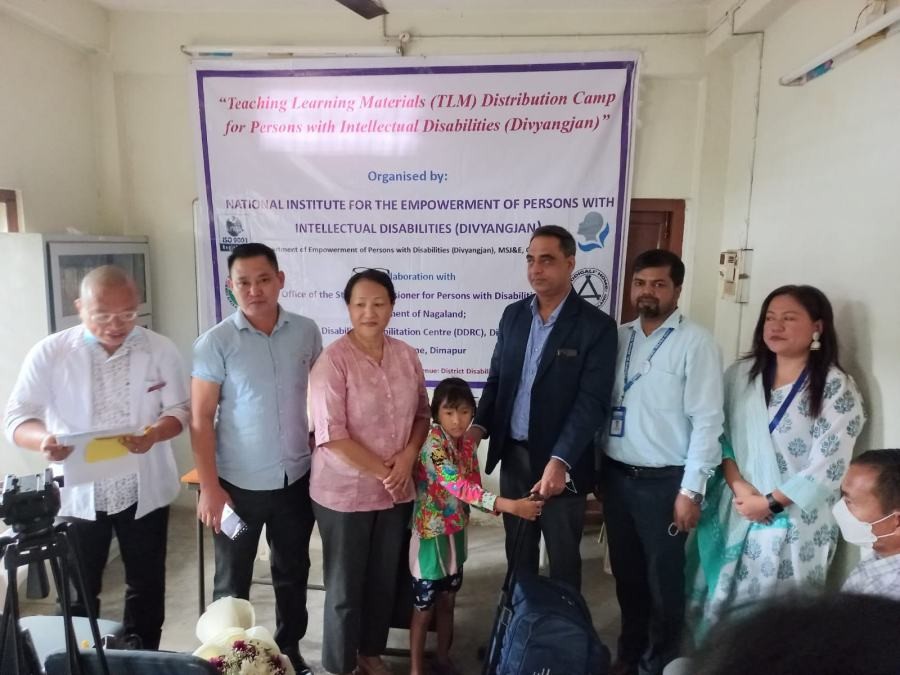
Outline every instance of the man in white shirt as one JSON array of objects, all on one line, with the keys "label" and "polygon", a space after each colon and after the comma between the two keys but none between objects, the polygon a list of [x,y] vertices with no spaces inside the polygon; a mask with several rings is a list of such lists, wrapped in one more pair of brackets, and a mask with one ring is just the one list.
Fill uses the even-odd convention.
[{"label": "man in white shirt", "polygon": [[169,440],[178,435],[189,422],[189,399],[186,376],[177,349],[169,339],[136,325],[139,296],[133,280],[122,269],[107,265],[90,271],[83,280],[76,305],[82,324],[46,337],[29,350],[6,408],[5,427],[7,437],[18,446],[41,453],[61,473],[65,474],[65,461],[74,448],[59,444],[58,435],[125,427],[135,429],[121,441],[137,458],[138,472],[126,476],[61,488],[61,516],[74,518],[88,598],[80,598],[72,612],[84,615],[83,603],[92,602],[95,614],[99,614],[99,595],[113,531],[117,538],[125,569],[126,586],[124,620],[126,632],[139,636],[145,649],[158,649],[164,617],[165,565],[169,505],[179,491],[178,475]]},{"label": "man in white shirt", "polygon": [[844,537],[850,543],[860,546],[864,552],[862,559],[851,573],[842,587],[842,591],[881,596],[900,601],[900,449],[866,451],[852,461],[842,482],[842,500],[835,505],[833,512]]},{"label": "man in white shirt", "polygon": [[684,545],[687,532],[697,525],[707,479],[722,458],[719,443],[723,422],[723,393],[721,356],[711,334],[682,315],[677,307],[685,272],[683,262],[670,251],[650,250],[636,257],[629,296],[640,318],[619,328],[617,369],[603,469],[604,507],[612,568],[622,615],[622,626],[613,675],[659,675],[665,665],[677,656],[684,616]]}]

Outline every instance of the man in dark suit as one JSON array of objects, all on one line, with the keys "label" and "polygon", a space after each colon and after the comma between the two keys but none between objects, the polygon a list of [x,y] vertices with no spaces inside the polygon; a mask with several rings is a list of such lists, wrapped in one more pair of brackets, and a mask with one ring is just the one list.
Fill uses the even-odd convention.
[{"label": "man in dark suit", "polygon": [[[560,226],[543,226],[534,231],[527,252],[528,280],[536,294],[507,306],[501,319],[489,374],[470,435],[477,441],[490,437],[486,470],[489,474],[501,462],[500,491],[503,497],[518,498],[532,491],[547,499],[540,520],[528,524],[517,567],[537,574],[539,566],[539,540],[543,533],[549,557],[551,577],[567,581],[580,590],[581,576],[580,543],[584,520],[585,500],[593,485],[595,463],[594,434],[608,424],[611,392],[615,374],[617,339],[616,325],[608,315],[577,295],[570,282],[575,263],[576,242],[569,232]],[[507,559],[512,561],[515,532],[520,519],[504,515]]]}]

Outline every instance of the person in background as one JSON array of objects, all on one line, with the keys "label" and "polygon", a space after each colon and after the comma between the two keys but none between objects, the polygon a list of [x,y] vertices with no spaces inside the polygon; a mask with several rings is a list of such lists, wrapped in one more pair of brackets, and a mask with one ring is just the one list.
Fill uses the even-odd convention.
[{"label": "person in background", "polygon": [[754,332],[751,352],[729,368],[726,374],[725,428],[723,437],[721,471],[711,485],[690,554],[689,618],[696,639],[702,639],[707,629],[731,613],[742,611],[760,601],[798,589],[821,590],[839,538],[832,511],[855,444],[866,418],[861,397],[852,378],[841,367],[831,304],[821,291],[811,286],[788,285],[775,289],[764,300]]},{"label": "person in background", "polygon": [[74,519],[87,598],[79,598],[72,609],[75,615],[85,615],[87,602],[98,616],[102,578],[114,532],[125,569],[124,627],[127,634],[137,635],[145,649],[158,649],[165,612],[165,574],[169,505],[179,493],[178,474],[169,440],[180,434],[190,418],[187,380],[177,348],[168,338],[136,325],[140,298],[134,282],[120,267],[104,266],[92,270],[83,278],[76,306],[82,323],[44,338],[27,354],[7,406],[5,424],[7,436],[13,444],[38,452],[65,476],[65,461],[74,448],[60,444],[59,435],[131,427],[135,432],[121,437],[120,442],[137,457],[137,473],[62,488],[60,515]]},{"label": "person in background", "polygon": [[325,595],[322,664],[331,673],[348,673],[358,668],[360,675],[384,675],[390,671],[380,657],[386,646],[397,585],[398,573],[415,493],[411,472],[428,431],[429,408],[423,371],[415,348],[384,333],[392,315],[396,294],[390,277],[380,270],[366,269],[351,275],[343,293],[352,329],[325,349],[312,371],[310,399],[317,446],[313,454],[311,488],[314,509],[323,545]]},{"label": "person in background", "polygon": [[831,595],[788,593],[756,604],[747,616],[724,621],[714,626],[693,660],[681,671],[672,671],[671,675],[894,675],[900,672],[900,602],[882,597],[844,593]]},{"label": "person in background", "polygon": [[[299,643],[307,629],[306,591],[310,564],[309,543],[314,521],[310,497],[310,440],[306,410],[309,371],[322,349],[321,333],[313,320],[284,310],[277,302],[285,280],[273,250],[260,242],[237,245],[228,257],[228,285],[237,300],[239,310],[197,338],[194,345],[191,438],[200,484],[198,518],[214,531],[215,562],[214,599],[229,596],[248,599],[259,539],[264,525],[271,554],[270,564],[276,611],[275,641],[299,675],[311,672],[300,652]],[[233,539],[220,530],[224,505],[228,504],[244,522],[248,530]]]},{"label": "person in background", "polygon": [[698,520],[708,477],[720,461],[719,437],[722,429],[722,370],[720,353],[710,333],[684,316],[677,307],[685,274],[684,263],[673,252],[657,249],[639,254],[634,263],[629,296],[640,317],[619,329],[619,349],[611,419],[603,466],[602,489],[610,558],[622,619],[617,658],[610,671],[614,675],[659,675],[665,665],[678,655],[684,619],[685,539]]},{"label": "person in background", "polygon": [[845,540],[864,549],[863,557],[844,583],[842,590],[846,592],[876,595],[900,600],[900,449],[868,450],[852,461],[841,485],[842,499],[833,506],[833,514]]},{"label": "person in background", "polygon": [[[549,559],[550,576],[580,589],[582,576],[580,545],[583,531],[586,497],[595,483],[596,454],[594,440],[596,432],[607,424],[615,365],[616,339],[615,323],[608,315],[578,295],[570,281],[575,265],[576,244],[571,234],[562,227],[550,225],[537,228],[532,234],[526,256],[528,281],[536,293],[506,307],[500,320],[495,348],[474,424],[466,434],[477,444],[484,438],[491,438],[485,467],[488,474],[500,463],[500,495],[514,500],[535,492],[546,500],[540,519],[527,527],[516,568],[537,575],[539,568],[539,543],[543,535]],[[504,513],[507,562],[512,565],[519,518]]]},{"label": "person in background", "polygon": [[453,634],[455,596],[463,582],[463,565],[467,559],[467,528],[470,505],[489,513],[506,513],[532,521],[541,515],[542,501],[525,498],[514,500],[496,496],[482,488],[475,444],[463,435],[471,424],[476,408],[474,396],[468,384],[460,378],[446,378],[435,388],[431,405],[433,425],[420,453],[414,472],[417,491],[409,559],[415,600],[410,632],[411,675],[426,675],[424,655],[426,633],[434,617],[437,628],[437,650],[431,673],[435,675],[453,675],[458,673],[448,657]]}]

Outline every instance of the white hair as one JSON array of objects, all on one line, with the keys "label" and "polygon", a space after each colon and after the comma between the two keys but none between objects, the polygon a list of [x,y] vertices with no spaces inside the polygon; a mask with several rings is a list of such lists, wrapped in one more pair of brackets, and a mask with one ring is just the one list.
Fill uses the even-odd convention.
[{"label": "white hair", "polygon": [[87,299],[93,296],[96,290],[104,288],[127,287],[133,289],[136,293],[136,286],[134,281],[130,275],[123,269],[117,266],[111,265],[105,265],[93,269],[81,280],[79,296],[82,299]]}]

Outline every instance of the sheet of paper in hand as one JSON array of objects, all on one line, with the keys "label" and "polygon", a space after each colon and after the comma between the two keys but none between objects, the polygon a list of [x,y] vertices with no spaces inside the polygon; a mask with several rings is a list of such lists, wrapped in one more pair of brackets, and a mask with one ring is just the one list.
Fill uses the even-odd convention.
[{"label": "sheet of paper in hand", "polygon": [[137,455],[131,453],[121,441],[122,435],[138,435],[143,432],[128,428],[98,430],[75,434],[57,435],[60,444],[73,446],[73,452],[62,462],[66,486],[98,481],[104,479],[118,477],[137,472],[138,468]]}]

